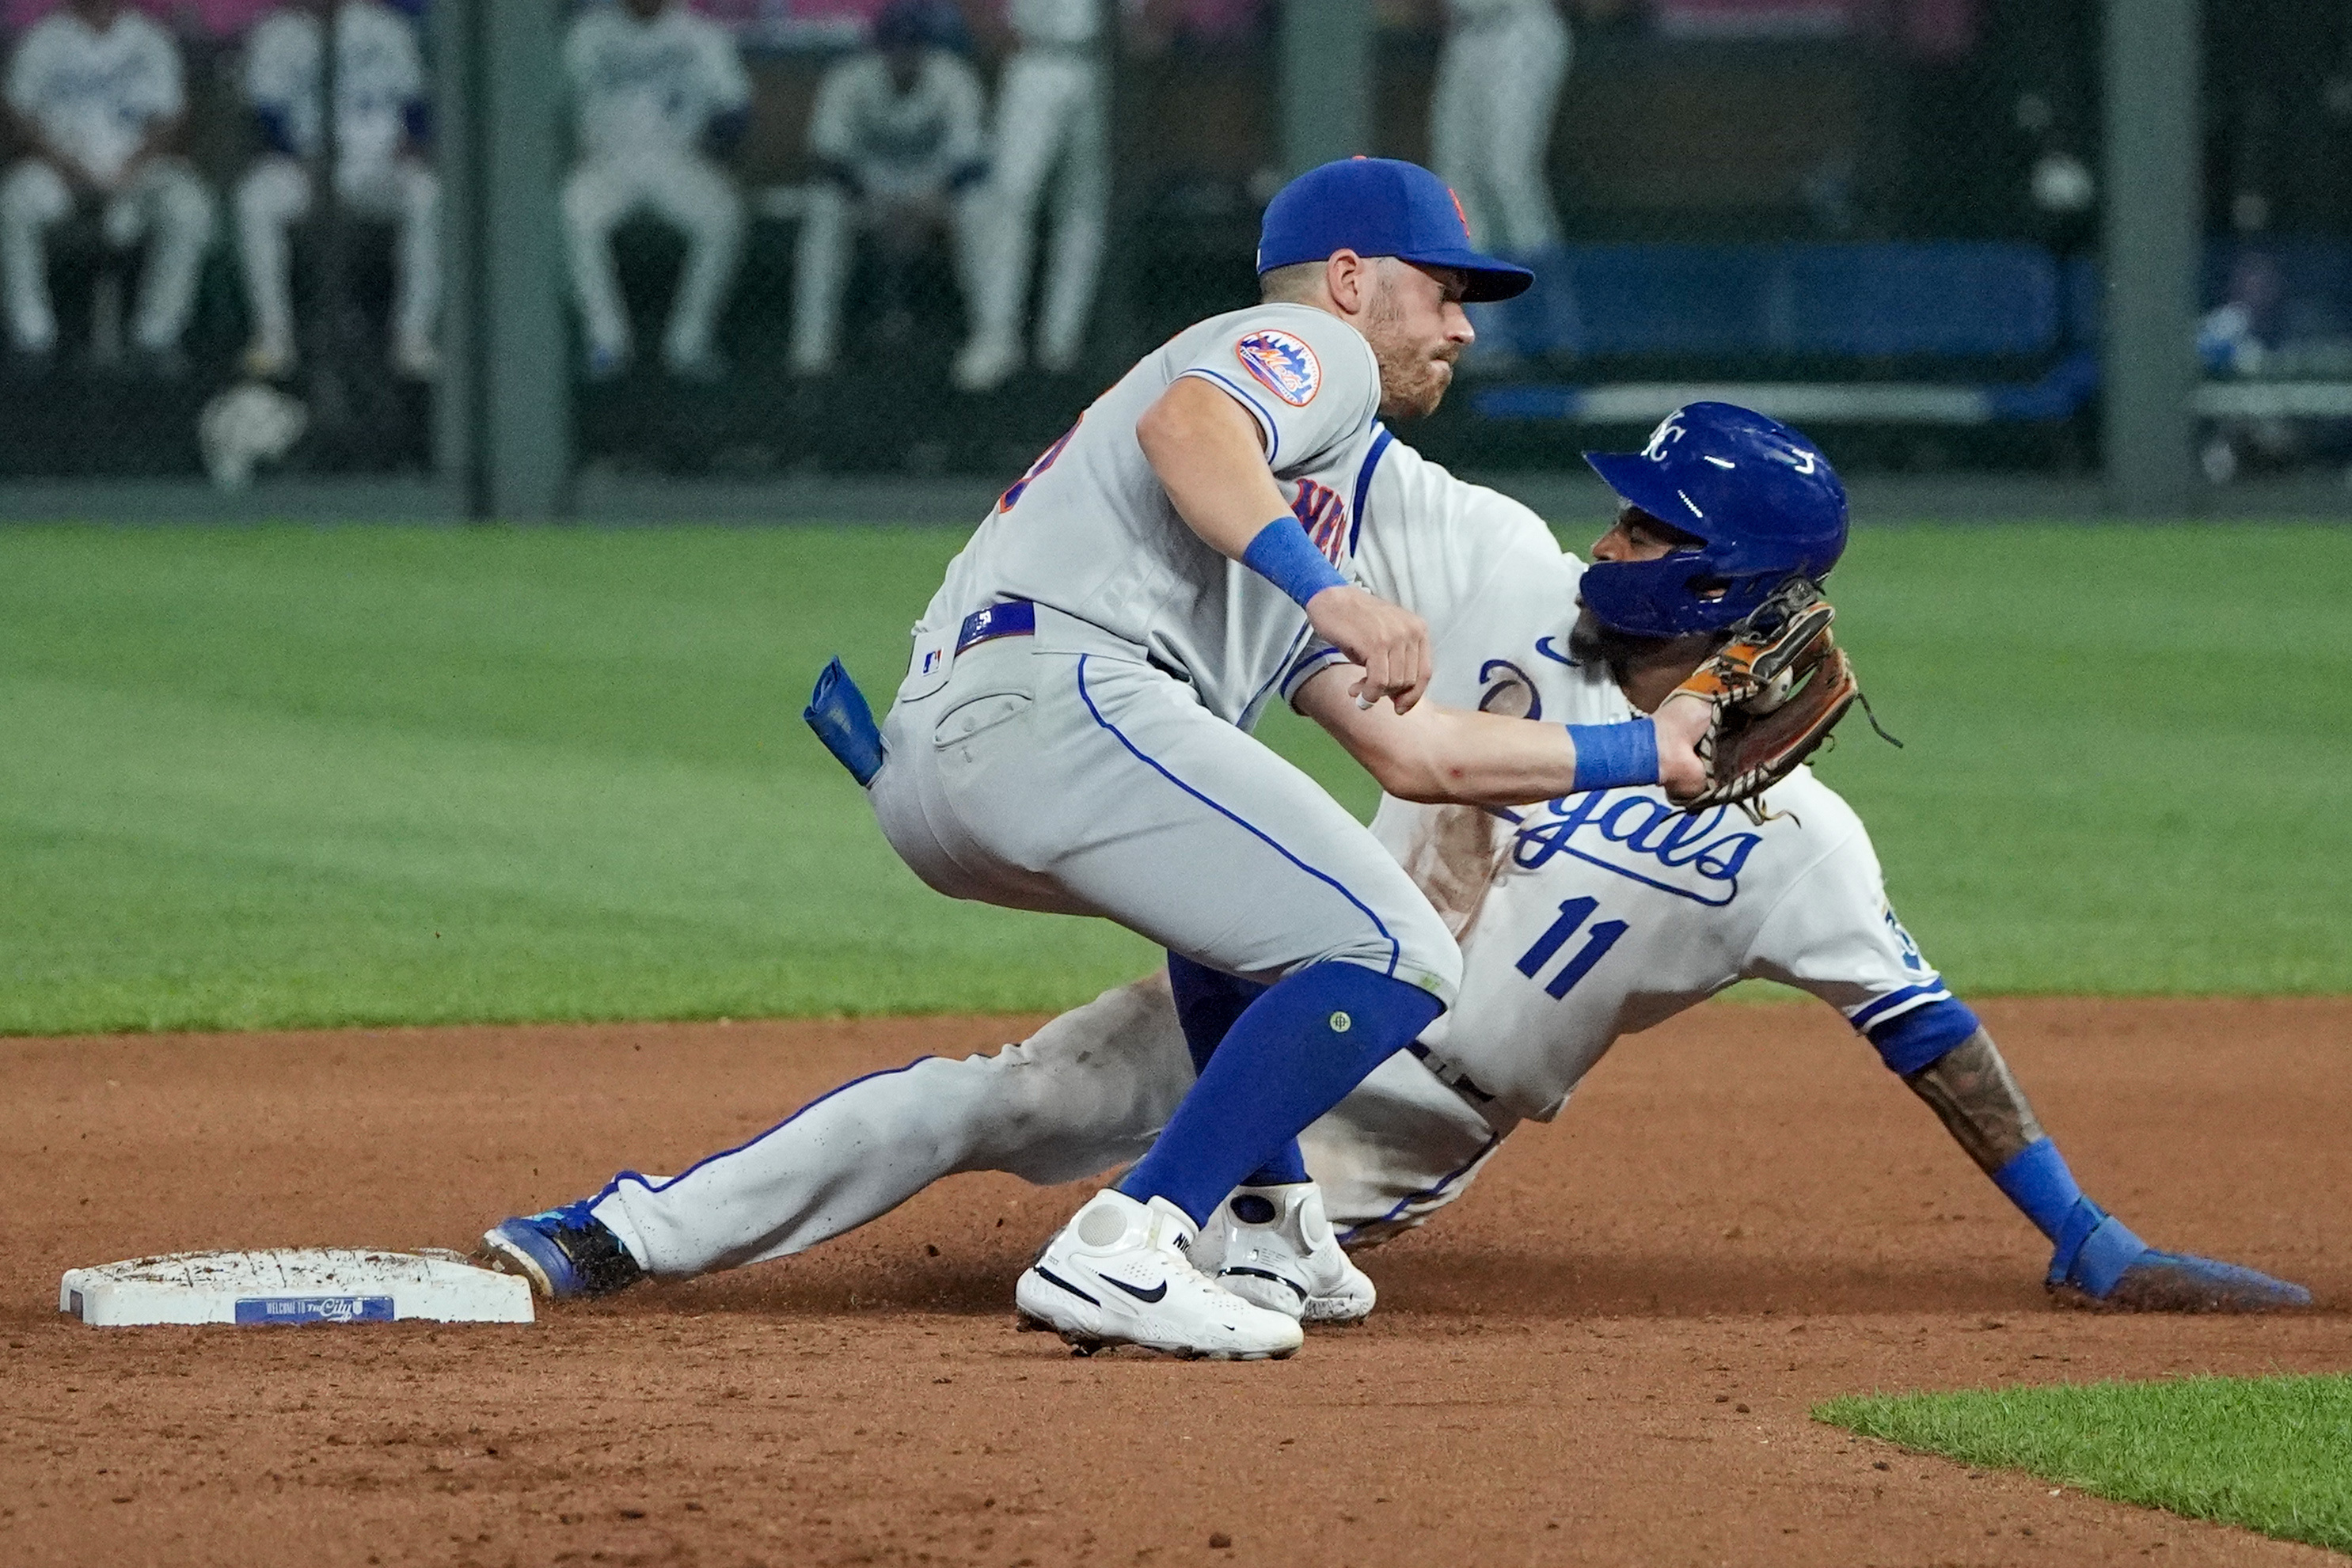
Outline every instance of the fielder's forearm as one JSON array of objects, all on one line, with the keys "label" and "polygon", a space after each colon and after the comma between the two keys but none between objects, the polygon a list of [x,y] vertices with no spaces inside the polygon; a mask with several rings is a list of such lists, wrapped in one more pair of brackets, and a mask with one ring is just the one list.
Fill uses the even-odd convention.
[{"label": "fielder's forearm", "polygon": [[1990,1176],[1997,1174],[2023,1150],[2044,1136],[2042,1128],[1988,1031],[1981,1030],[1923,1070],[1905,1077],[1906,1083],[1930,1106],[1965,1152]]},{"label": "fielder's forearm", "polygon": [[[1671,704],[1656,719],[1654,767],[1646,779],[1613,772],[1595,775],[1595,757],[1582,756],[1570,727],[1424,703],[1402,715],[1384,706],[1360,709],[1349,694],[1361,672],[1350,664],[1334,664],[1312,676],[1293,697],[1298,711],[1327,729],[1392,796],[1419,803],[1507,807],[1535,803],[1589,789],[1633,783],[1665,782],[1672,793],[1689,795],[1704,774],[1689,741],[1705,727],[1705,710],[1699,704]],[[1588,747],[1599,741],[1588,732]]]}]

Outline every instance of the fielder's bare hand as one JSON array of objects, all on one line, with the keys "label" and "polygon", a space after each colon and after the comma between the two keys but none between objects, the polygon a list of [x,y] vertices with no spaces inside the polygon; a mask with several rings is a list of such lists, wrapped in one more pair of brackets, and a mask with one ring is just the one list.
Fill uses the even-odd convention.
[{"label": "fielder's bare hand", "polygon": [[1306,613],[1315,631],[1366,672],[1350,691],[1360,707],[1368,707],[1384,696],[1391,699],[1397,713],[1408,713],[1424,694],[1433,673],[1427,624],[1419,616],[1350,584],[1325,589],[1308,601]]},{"label": "fielder's bare hand", "polygon": [[1671,802],[1686,803],[1706,790],[1709,783],[1707,768],[1695,747],[1707,735],[1714,717],[1714,704],[1696,693],[1679,689],[1670,695],[1654,713],[1659,764],[1659,780]]}]

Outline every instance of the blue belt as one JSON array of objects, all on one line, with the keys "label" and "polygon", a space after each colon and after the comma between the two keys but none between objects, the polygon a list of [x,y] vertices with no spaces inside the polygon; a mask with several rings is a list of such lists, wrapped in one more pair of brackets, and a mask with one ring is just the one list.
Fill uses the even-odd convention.
[{"label": "blue belt", "polygon": [[981,643],[999,638],[1034,634],[1035,628],[1035,606],[1032,601],[1015,600],[992,604],[969,615],[962,622],[955,647],[957,656]]}]

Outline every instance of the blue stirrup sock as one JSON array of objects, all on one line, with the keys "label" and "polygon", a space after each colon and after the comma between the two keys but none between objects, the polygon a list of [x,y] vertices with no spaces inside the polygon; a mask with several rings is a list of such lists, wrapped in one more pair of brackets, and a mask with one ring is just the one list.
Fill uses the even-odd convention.
[{"label": "blue stirrup sock", "polygon": [[2012,1156],[1991,1179],[2054,1244],[2047,1282],[2075,1285],[2095,1298],[2104,1298],[2131,1265],[2148,1249],[2142,1239],[2083,1193],[2052,1139],[2044,1136]]},{"label": "blue stirrup sock", "polygon": [[[1221,1042],[1247,1007],[1268,989],[1267,986],[1230,976],[1170,952],[1167,964],[1178,1015],[1197,1074],[1204,1070]],[[1240,1185],[1255,1186],[1298,1183],[1309,1179],[1295,1137]]]},{"label": "blue stirrup sock", "polygon": [[1152,1148],[1118,1184],[1120,1191],[1139,1199],[1163,1196],[1202,1224],[1234,1187],[1276,1162],[1285,1144],[1339,1102],[1387,1058],[1414,1040],[1444,1010],[1439,998],[1418,987],[1346,962],[1327,961],[1303,968],[1266,990],[1241,1012]]}]

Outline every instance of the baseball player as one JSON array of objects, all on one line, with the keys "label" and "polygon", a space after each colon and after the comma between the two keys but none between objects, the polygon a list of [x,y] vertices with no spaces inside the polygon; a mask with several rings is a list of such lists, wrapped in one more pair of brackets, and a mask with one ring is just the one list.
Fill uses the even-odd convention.
[{"label": "baseball player", "polygon": [[58,328],[47,277],[45,244],[49,231],[79,210],[95,210],[105,243],[120,250],[148,242],[132,332],[133,345],[147,364],[162,372],[176,371],[178,345],[190,319],[198,272],[215,225],[212,197],[188,164],[168,152],[185,110],[183,67],[176,45],[154,22],[114,0],[74,0],[28,30],[9,63],[4,94],[27,152],[0,181],[0,291],[5,293],[10,343],[18,355],[44,363],[56,352]]},{"label": "baseball player", "polygon": [[[1384,799],[1373,829],[1460,936],[1465,982],[1444,1040],[1390,1058],[1303,1136],[1307,1181],[1243,1186],[1193,1244],[1194,1262],[1267,1308],[1312,1322],[1354,1321],[1372,1310],[1375,1290],[1344,1253],[1410,1228],[1463,1196],[1495,1149],[1523,1120],[1550,1121],[1617,1037],[1660,1022],[1744,977],[1768,977],[1807,989],[1835,1008],[2053,1244],[2051,1287],[2137,1308],[2261,1310],[2305,1303],[2301,1289],[2226,1264],[2153,1251],[2082,1194],[1984,1029],[1928,965],[1889,906],[1870,838],[1850,807],[1801,769],[1765,795],[1761,821],[1721,808],[1685,816],[1653,787],[1630,787],[1498,812]],[[1386,447],[1368,496],[1371,513],[1391,522],[1360,563],[1368,580],[1428,608],[1434,647],[1433,698],[1539,722],[1601,721],[1657,704],[1717,642],[1755,584],[1827,570],[1844,540],[1843,492],[1827,465],[1797,433],[1721,404],[1679,410],[1643,453],[1593,457],[1626,505],[1584,569],[1517,502],[1455,479],[1399,443]],[[674,1278],[790,1255],[868,1221],[947,1174],[995,1168],[1043,1184],[1067,1182],[1141,1155],[1184,1093],[1234,983],[1174,956],[1167,973],[1110,991],[992,1056],[925,1060],[845,1084],[763,1134],[666,1180],[625,1171],[591,1200],[565,1253],[521,1220],[490,1233],[489,1249],[553,1297],[602,1294],[648,1273]],[[1299,688],[1299,706],[1349,705],[1347,666],[1323,666]]]},{"label": "baseball player", "polygon": [[1105,243],[1109,197],[1108,63],[1102,0],[1010,0],[1009,17],[1018,46],[999,80],[986,232],[975,251],[973,331],[952,368],[953,384],[965,392],[986,392],[1000,387],[1022,367],[1023,320],[1029,297],[1039,208],[1052,184],[1052,239],[1036,340],[1036,365],[1050,374],[1066,373],[1076,366],[1091,309]]},{"label": "baseball player", "polygon": [[820,84],[807,140],[823,178],[813,187],[799,235],[791,367],[800,376],[824,374],[834,367],[840,307],[857,226],[872,230],[896,282],[933,229],[947,226],[961,274],[970,278],[969,246],[984,214],[983,96],[977,74],[942,43],[943,18],[927,0],[899,0],[877,18],[870,49],[832,66]]},{"label": "baseball player", "polygon": [[[425,381],[438,371],[435,336],[439,303],[439,182],[419,145],[427,124],[424,71],[414,30],[408,20],[379,0],[343,0],[336,8],[335,182],[338,197],[349,211],[395,225],[390,362],[401,376]],[[247,373],[262,380],[282,379],[297,367],[297,347],[291,297],[289,230],[311,214],[314,167],[321,150],[320,98],[327,0],[297,0],[267,15],[253,29],[247,49],[243,89],[267,145],[236,191],[237,235],[253,334],[243,359]]]},{"label": "baseball player", "polygon": [[711,340],[740,257],[744,221],[742,197],[710,152],[731,150],[749,125],[751,88],[730,35],[673,0],[623,0],[622,5],[590,10],[573,25],[565,46],[565,67],[575,99],[580,160],[563,192],[563,210],[592,379],[607,379],[625,368],[634,349],[610,248],[611,232],[632,214],[647,211],[685,235],[688,249],[666,330],[662,358],[671,374],[708,382],[725,372]]},{"label": "baseball player", "polygon": [[[835,669],[822,682],[811,716],[866,787],[886,838],[919,877],[950,896],[1116,919],[1200,967],[1266,986],[1238,1015],[1150,1153],[1049,1244],[1015,1291],[1023,1312],[1064,1333],[1192,1355],[1278,1357],[1299,1344],[1297,1322],[1225,1291],[1193,1269],[1183,1250],[1229,1192],[1253,1173],[1290,1180],[1297,1134],[1390,1055],[1427,1033],[1454,996],[1460,958],[1450,932],[1380,843],[1321,789],[1245,733],[1262,706],[1342,656],[1357,669],[1315,713],[1392,791],[1430,800],[1532,800],[1664,779],[1685,799],[1706,786],[1693,747],[1714,710],[1702,702],[1576,729],[1418,706],[1428,678],[1424,625],[1342,574],[1388,523],[1363,505],[1386,434],[1376,420],[1434,409],[1470,333],[1461,302],[1517,293],[1528,275],[1473,250],[1451,193],[1423,168],[1390,160],[1324,164],[1277,193],[1263,221],[1260,305],[1183,330],[1119,381],[1010,488],[955,562],[916,631],[908,673],[878,734]],[[593,1239],[577,1206],[515,1227],[518,1248]]]},{"label": "baseball player", "polygon": [[1444,0],[1449,22],[1432,96],[1431,142],[1433,165],[1460,195],[1475,240],[1527,262],[1541,280],[1526,298],[1486,313],[1477,322],[1487,345],[1479,357],[1497,369],[1517,350],[1539,350],[1575,330],[1564,269],[1556,264],[1561,227],[1549,184],[1547,163],[1561,86],[1570,60],[1572,38],[1554,0]]}]

